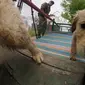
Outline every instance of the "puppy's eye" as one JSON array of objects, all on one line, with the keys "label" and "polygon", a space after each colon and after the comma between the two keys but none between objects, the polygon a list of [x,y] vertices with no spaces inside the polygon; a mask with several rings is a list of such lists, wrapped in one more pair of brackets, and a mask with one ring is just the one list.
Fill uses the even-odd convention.
[{"label": "puppy's eye", "polygon": [[81,28],[84,29],[85,29],[85,24],[81,24]]}]

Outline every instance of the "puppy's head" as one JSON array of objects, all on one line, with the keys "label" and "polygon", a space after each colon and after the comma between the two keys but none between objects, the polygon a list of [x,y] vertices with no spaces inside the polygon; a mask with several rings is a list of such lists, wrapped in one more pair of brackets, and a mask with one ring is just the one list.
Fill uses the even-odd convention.
[{"label": "puppy's head", "polygon": [[79,31],[77,30],[82,31],[84,31],[85,29],[85,10],[80,10],[82,11],[78,11],[74,17],[73,19],[71,31],[72,31],[72,34],[75,30]]},{"label": "puppy's head", "polygon": [[[76,44],[77,42],[77,48],[78,46],[77,51],[79,49],[81,53],[81,50],[83,50],[84,51],[85,47],[85,10],[81,10],[80,12],[79,10],[73,19],[72,28],[72,32],[74,32],[73,35],[76,35],[77,40]],[[82,48],[83,49],[81,49],[81,48]],[[84,52],[83,52],[83,53],[84,53]]]}]

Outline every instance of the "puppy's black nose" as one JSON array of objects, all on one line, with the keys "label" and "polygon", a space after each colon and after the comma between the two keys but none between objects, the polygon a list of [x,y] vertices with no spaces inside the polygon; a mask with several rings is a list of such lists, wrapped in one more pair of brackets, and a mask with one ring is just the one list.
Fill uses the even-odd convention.
[{"label": "puppy's black nose", "polygon": [[83,24],[81,24],[81,28],[84,29],[85,29],[85,23]]}]

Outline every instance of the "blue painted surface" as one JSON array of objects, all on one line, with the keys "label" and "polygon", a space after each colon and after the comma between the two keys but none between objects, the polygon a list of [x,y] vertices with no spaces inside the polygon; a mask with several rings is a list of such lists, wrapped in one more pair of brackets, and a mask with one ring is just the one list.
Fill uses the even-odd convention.
[{"label": "blue painted surface", "polygon": [[[70,47],[71,47],[72,36],[71,35],[66,35],[66,34],[58,34],[58,33],[52,33],[42,37],[42,38],[35,40],[36,41],[36,44],[38,46],[38,48],[43,49],[41,50],[43,53],[48,54],[48,55],[56,56],[56,57],[61,57],[61,58],[67,57],[70,58],[70,52],[68,52],[66,49],[69,49],[70,50]],[[85,59],[81,59],[77,61],[83,61],[84,63]],[[81,58],[80,56],[77,55],[77,58]],[[51,48],[52,46],[55,46],[55,48]],[[62,50],[62,47],[64,50]],[[59,46],[58,48],[57,46]],[[44,50],[43,52],[42,50]],[[59,55],[59,54],[61,54]],[[43,44],[43,45],[42,44]],[[48,45],[48,46],[47,46]],[[60,55],[61,55],[61,56]]]}]

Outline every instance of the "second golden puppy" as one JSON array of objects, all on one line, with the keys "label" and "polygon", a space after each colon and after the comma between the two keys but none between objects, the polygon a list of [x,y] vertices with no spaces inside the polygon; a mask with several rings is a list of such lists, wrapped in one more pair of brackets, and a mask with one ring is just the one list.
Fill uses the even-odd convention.
[{"label": "second golden puppy", "polygon": [[85,57],[85,10],[81,10],[79,11],[78,11],[73,19],[72,28],[73,36],[71,50],[71,58],[69,59],[73,60],[76,60],[76,54],[77,54],[82,57]]}]

